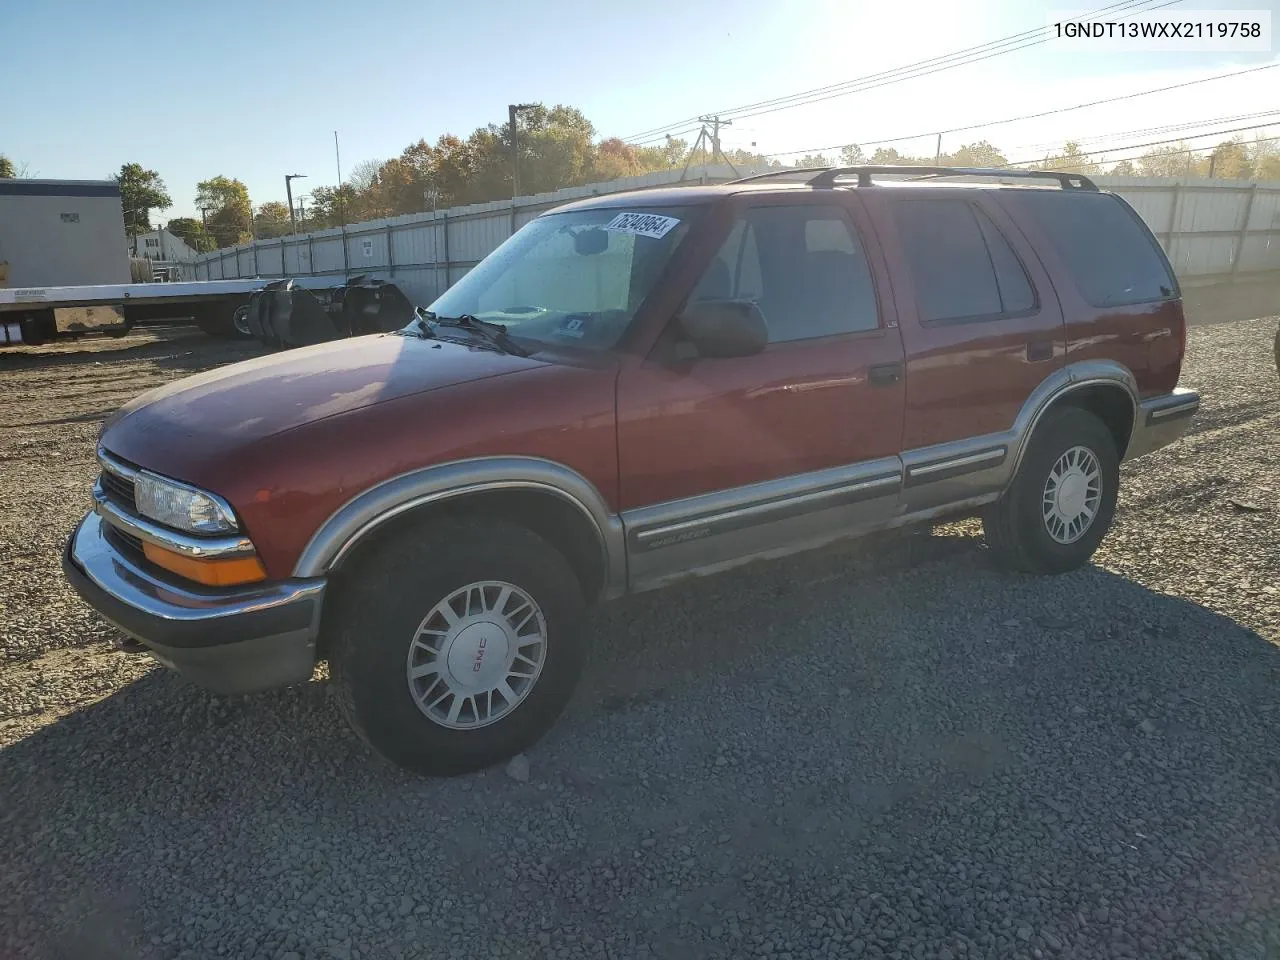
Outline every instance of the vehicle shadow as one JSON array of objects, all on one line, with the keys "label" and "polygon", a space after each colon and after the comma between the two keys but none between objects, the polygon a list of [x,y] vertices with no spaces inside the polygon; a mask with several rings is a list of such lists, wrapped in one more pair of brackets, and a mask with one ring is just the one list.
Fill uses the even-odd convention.
[{"label": "vehicle shadow", "polygon": [[[868,574],[866,557],[838,551],[750,568],[618,602],[595,614],[596,645],[578,693],[560,724],[531,752],[532,780],[523,784],[495,770],[453,780],[417,780],[376,759],[342,725],[327,681],[257,697],[215,698],[161,669],[0,752],[0,956],[97,957],[207,955],[233,915],[268,955],[326,945],[306,939],[312,909],[334,912],[389,876],[409,882],[424,871],[460,895],[480,890],[491,910],[470,933],[472,955],[495,955],[509,925],[582,913],[565,885],[591,881],[590,863],[617,863],[617,883],[593,890],[592,904],[660,956],[731,956],[733,951],[696,941],[716,916],[774,909],[757,881],[785,862],[800,876],[876,892],[923,871],[959,898],[972,881],[948,865],[991,857],[1012,895],[1056,896],[1052,874],[1089,877],[1118,921],[1130,896],[1163,911],[1172,890],[1194,898],[1199,910],[1168,922],[1174,937],[1207,926],[1228,939],[1240,932],[1241,889],[1268,876],[1259,858],[1274,857],[1247,817],[1273,818],[1279,782],[1273,749],[1280,740],[1280,648],[1223,616],[1096,568],[1044,580],[991,570],[977,539],[954,535],[924,548],[943,558],[889,575]],[[645,837],[684,844],[690,878],[675,900],[633,871]],[[439,956],[449,931],[393,912],[390,924],[358,941],[372,957],[415,942],[408,955]],[[1121,833],[1138,853],[1126,863],[1128,891],[1111,890],[1095,846],[1110,856]],[[1082,956],[1115,924],[1082,925],[1065,906],[1044,921],[1063,924]],[[1026,861],[998,858],[1013,832],[1034,851]],[[279,884],[300,912],[274,905]],[[513,870],[495,889],[493,870]]]},{"label": "vehicle shadow", "polygon": [[268,349],[256,341],[213,339],[193,326],[167,326],[145,329],[122,338],[88,338],[54,343],[37,347],[17,347],[0,351],[0,372],[82,367],[86,364],[101,364],[150,362],[160,369],[192,372],[261,355]]}]

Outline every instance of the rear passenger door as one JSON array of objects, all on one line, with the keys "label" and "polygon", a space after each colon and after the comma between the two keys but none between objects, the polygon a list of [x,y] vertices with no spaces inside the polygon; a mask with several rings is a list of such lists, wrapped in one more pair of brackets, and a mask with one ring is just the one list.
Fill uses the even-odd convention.
[{"label": "rear passenger door", "polygon": [[977,474],[1000,466],[1007,452],[1000,434],[1009,429],[1034,388],[1064,364],[1065,336],[1062,313],[1046,274],[1020,231],[1001,209],[977,191],[902,188],[877,194],[866,201],[876,212],[877,226],[897,255],[889,257],[900,313],[907,365],[903,456],[908,468],[906,508],[916,509],[951,500],[964,493],[964,484],[931,482]]},{"label": "rear passenger door", "polygon": [[[759,355],[733,358],[683,357],[665,334],[642,364],[622,370],[617,388],[621,495],[633,586],[650,586],[669,576],[821,539],[893,509],[899,485],[902,414],[902,349],[887,288],[883,261],[841,198],[827,194],[738,207],[714,256],[686,300],[750,299],[757,303],[768,325],[769,343]],[[678,320],[673,317],[665,333],[678,336]]]}]

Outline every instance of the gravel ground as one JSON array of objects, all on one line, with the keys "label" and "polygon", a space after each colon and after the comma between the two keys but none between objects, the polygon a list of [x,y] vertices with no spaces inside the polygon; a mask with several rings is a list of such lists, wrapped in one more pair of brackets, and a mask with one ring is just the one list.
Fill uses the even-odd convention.
[{"label": "gravel ground", "polygon": [[60,583],[57,550],[86,499],[97,420],[142,387],[252,351],[193,338],[131,341],[0,358],[6,400],[0,419],[0,958],[757,957],[1280,957],[1280,529],[1276,526],[1280,412],[1271,347],[1275,318],[1194,328],[1184,380],[1205,392],[1205,406],[1186,440],[1125,469],[1121,513],[1094,566],[1056,579],[1023,578],[991,570],[973,522],[935,530],[931,561],[887,576],[855,575],[866,563],[855,553],[823,553],[622,601],[597,613],[598,646],[567,716],[521,766],[447,781],[414,780],[371,758],[343,728],[323,680],[275,695],[220,700],[109,646],[110,633]]}]

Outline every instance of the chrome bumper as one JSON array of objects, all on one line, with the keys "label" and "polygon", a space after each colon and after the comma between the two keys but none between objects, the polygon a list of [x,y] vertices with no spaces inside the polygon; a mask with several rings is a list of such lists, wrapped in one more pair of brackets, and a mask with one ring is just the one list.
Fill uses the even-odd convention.
[{"label": "chrome bumper", "polygon": [[63,557],[64,574],[75,590],[106,619],[144,644],[158,661],[184,674],[197,684],[221,693],[245,693],[307,680],[313,671],[325,580],[294,580],[231,589],[182,584],[152,572],[117,550],[103,537],[104,519],[92,512],[81,521],[69,541]]},{"label": "chrome bumper", "polygon": [[1177,387],[1173,392],[1144,400],[1140,405],[1137,418],[1126,454],[1126,460],[1142,456],[1177,440],[1188,429],[1192,416],[1199,410],[1200,396],[1196,391]]}]

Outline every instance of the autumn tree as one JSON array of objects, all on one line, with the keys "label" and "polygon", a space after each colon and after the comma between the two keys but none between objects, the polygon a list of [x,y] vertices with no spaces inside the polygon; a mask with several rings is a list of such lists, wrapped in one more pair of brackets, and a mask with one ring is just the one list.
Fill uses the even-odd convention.
[{"label": "autumn tree", "polygon": [[842,147],[840,153],[839,161],[842,166],[852,166],[866,164],[866,159],[862,149],[858,144],[850,144]]},{"label": "autumn tree", "polygon": [[1110,174],[1116,176],[1134,176],[1136,173],[1132,160],[1124,159],[1115,163],[1110,170]]},{"label": "autumn tree", "polygon": [[118,172],[109,177],[120,189],[126,233],[132,237],[151,230],[150,210],[168,208],[172,203],[165,184],[156,171],[144,169],[139,163],[124,163]]},{"label": "autumn tree", "polygon": [[247,242],[252,236],[251,206],[247,188],[242,181],[219,175],[197,184],[196,206],[207,210],[206,228],[219,248]]},{"label": "autumn tree", "polygon": [[1250,145],[1248,150],[1254,177],[1260,180],[1280,180],[1280,145],[1275,139],[1267,138],[1258,135],[1254,142]]},{"label": "autumn tree", "polygon": [[1216,178],[1231,179],[1250,179],[1253,173],[1253,167],[1248,149],[1241,138],[1235,138],[1219,144],[1210,154],[1208,168],[1205,173]]},{"label": "autumn tree", "polygon": [[0,153],[0,179],[11,179],[17,177],[17,172],[14,163],[6,156]]},{"label": "autumn tree", "polygon": [[291,232],[291,223],[290,214],[287,204],[279,201],[271,201],[261,205],[254,217],[254,235],[259,238],[273,238],[283,236]]},{"label": "autumn tree", "polygon": [[1177,177],[1207,173],[1207,160],[1198,164],[1194,158],[1194,152],[1182,141],[1172,144],[1155,147],[1143,154],[1136,162],[1140,175],[1152,177]]},{"label": "autumn tree", "polygon": [[1047,154],[1042,164],[1044,169],[1056,171],[1088,175],[1101,173],[1101,167],[1098,163],[1092,160],[1091,155],[1085,152],[1077,141],[1067,141],[1059,154]]},{"label": "autumn tree", "polygon": [[939,159],[939,163],[944,166],[998,168],[1007,166],[1009,162],[1006,156],[997,148],[985,140],[971,144],[963,145],[952,153],[942,155]]}]

